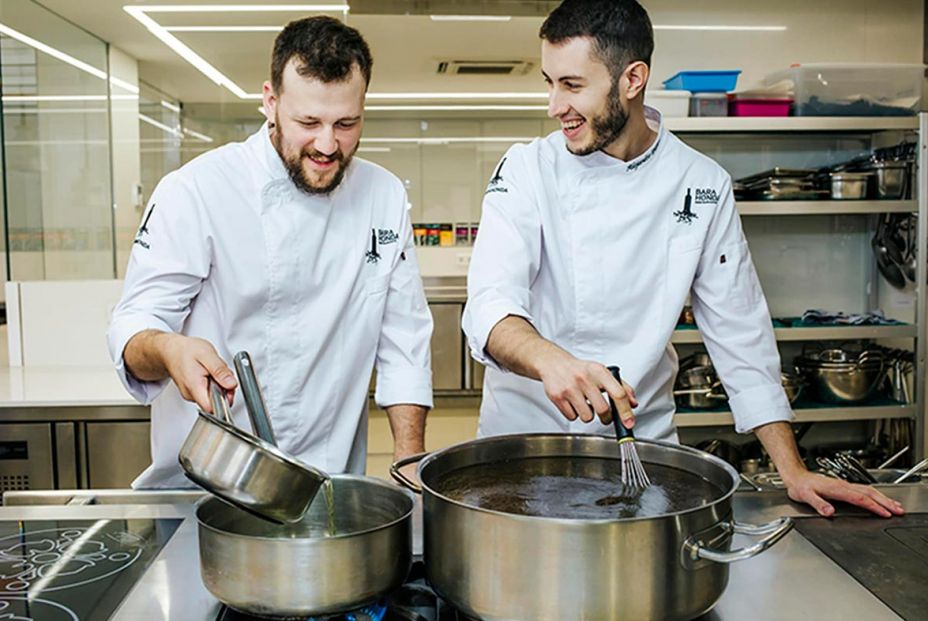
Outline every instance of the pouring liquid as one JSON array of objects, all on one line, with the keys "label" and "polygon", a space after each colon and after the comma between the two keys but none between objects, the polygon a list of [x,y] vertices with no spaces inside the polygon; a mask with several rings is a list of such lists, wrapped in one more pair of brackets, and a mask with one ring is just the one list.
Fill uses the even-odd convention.
[{"label": "pouring liquid", "polygon": [[331,478],[327,478],[323,484],[322,489],[325,501],[327,514],[327,519],[326,536],[336,536],[335,508],[334,493],[334,486]]}]

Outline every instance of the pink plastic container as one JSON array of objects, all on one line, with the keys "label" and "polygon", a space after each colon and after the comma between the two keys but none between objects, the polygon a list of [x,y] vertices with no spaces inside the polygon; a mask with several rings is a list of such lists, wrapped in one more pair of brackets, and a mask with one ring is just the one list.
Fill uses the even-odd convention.
[{"label": "pink plastic container", "polygon": [[743,98],[729,97],[729,116],[740,117],[784,117],[789,116],[792,99],[754,98]]}]

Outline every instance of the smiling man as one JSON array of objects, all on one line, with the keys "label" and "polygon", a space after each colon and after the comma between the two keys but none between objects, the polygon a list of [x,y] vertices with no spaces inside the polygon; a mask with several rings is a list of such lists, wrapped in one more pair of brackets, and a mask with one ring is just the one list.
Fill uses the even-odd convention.
[{"label": "smiling man", "polygon": [[[624,423],[641,437],[676,442],[672,389],[678,360],[670,340],[688,294],[707,348],[727,390],[737,431],[756,433],[775,462],[793,499],[809,503],[823,516],[834,513],[827,497],[852,502],[883,516],[902,513],[902,506],[873,489],[811,474],[801,462],[789,423],[793,416],[780,382],[780,360],[769,313],[736,212],[729,175],[713,160],[693,150],[666,130],[658,113],[644,104],[654,44],[651,23],[645,10],[634,0],[567,0],[551,13],[541,28],[543,74],[549,88],[549,116],[560,121],[561,130],[529,144],[513,146],[499,164],[484,199],[481,225],[469,272],[464,328],[474,357],[487,366],[479,426],[480,435],[540,431],[609,434],[611,415],[603,391],[614,399]],[[605,367],[618,364],[628,385],[620,386]]]},{"label": "smiling man", "polygon": [[[155,190],[130,259],[123,297],[115,310],[107,337],[122,382],[139,401],[152,404],[152,464],[133,484],[137,487],[188,487],[177,460],[178,452],[194,421],[196,407],[210,412],[207,386],[210,378],[231,392],[237,385],[228,363],[239,349],[252,355],[280,448],[329,472],[364,472],[367,434],[367,389],[373,365],[377,366],[376,402],[386,408],[393,434],[396,459],[423,450],[425,415],[432,402],[429,348],[432,324],[416,262],[404,186],[394,175],[371,163],[354,158],[362,132],[364,101],[373,66],[368,46],[357,31],[332,18],[317,17],[292,22],[279,35],[274,46],[270,82],[264,84],[264,109],[269,121],[245,142],[219,147],[166,176]],[[236,399],[233,414],[239,426],[248,428],[243,399]]]}]

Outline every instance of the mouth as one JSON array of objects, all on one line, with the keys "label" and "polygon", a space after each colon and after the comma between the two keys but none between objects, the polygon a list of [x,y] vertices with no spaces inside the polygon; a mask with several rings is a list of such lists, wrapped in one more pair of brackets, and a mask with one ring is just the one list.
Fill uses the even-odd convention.
[{"label": "mouth", "polygon": [[338,158],[319,155],[305,155],[304,159],[308,160],[313,168],[320,170],[327,170],[333,168],[338,162]]},{"label": "mouth", "polygon": [[576,138],[586,125],[586,121],[583,119],[570,119],[561,121],[562,130],[565,136],[569,139]]}]

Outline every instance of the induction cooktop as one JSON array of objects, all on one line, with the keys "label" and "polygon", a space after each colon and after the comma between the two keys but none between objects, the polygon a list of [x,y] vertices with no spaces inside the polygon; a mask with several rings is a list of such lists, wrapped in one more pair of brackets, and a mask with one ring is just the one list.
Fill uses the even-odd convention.
[{"label": "induction cooktop", "polygon": [[100,520],[0,521],[0,619],[14,619],[18,621],[101,621],[109,619],[176,530],[182,519],[102,519]]}]

